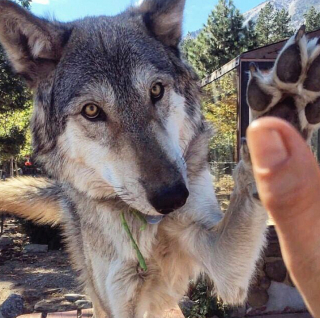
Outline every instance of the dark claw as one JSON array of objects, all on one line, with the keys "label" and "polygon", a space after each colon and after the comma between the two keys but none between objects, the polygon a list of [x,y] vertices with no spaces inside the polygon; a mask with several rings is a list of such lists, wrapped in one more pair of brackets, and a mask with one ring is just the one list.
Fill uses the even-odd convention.
[{"label": "dark claw", "polygon": [[260,202],[260,197],[257,189],[255,184],[254,183],[253,189],[253,193],[252,194],[254,199],[259,200]]},{"label": "dark claw", "polygon": [[242,137],[241,140],[241,159],[248,164],[251,164],[250,152],[247,143],[247,139],[244,137]]},{"label": "dark claw", "polygon": [[260,201],[260,197],[258,192],[254,192],[253,194],[253,198]]},{"label": "dark claw", "polygon": [[298,31],[295,38],[297,43],[299,41],[300,41],[303,36],[305,35],[306,31],[306,26],[304,25],[302,25]]},{"label": "dark claw", "polygon": [[256,64],[252,62],[251,62],[249,66],[249,71],[250,69],[251,75],[252,75],[258,71],[258,68]]}]

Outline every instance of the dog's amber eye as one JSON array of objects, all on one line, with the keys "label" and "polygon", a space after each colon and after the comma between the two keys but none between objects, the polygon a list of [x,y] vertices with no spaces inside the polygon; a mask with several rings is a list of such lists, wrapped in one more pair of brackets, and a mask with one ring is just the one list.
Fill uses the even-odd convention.
[{"label": "dog's amber eye", "polygon": [[82,110],[82,115],[86,118],[90,120],[105,120],[105,114],[102,110],[101,108],[94,104],[86,104]]},{"label": "dog's amber eye", "polygon": [[151,88],[151,97],[154,102],[158,101],[159,100],[163,97],[164,93],[164,85],[163,87],[162,83],[155,83]]},{"label": "dog's amber eye", "polygon": [[84,107],[84,113],[87,117],[93,119],[91,118],[95,118],[99,115],[100,109],[99,107],[93,104],[89,104]]}]

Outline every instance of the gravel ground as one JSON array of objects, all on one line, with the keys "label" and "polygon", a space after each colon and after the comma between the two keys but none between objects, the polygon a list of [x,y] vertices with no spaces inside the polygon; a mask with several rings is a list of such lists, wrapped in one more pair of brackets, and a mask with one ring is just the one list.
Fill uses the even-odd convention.
[{"label": "gravel ground", "polygon": [[26,302],[26,312],[32,312],[34,304],[39,300],[60,297],[68,293],[79,293],[80,291],[75,280],[76,275],[71,268],[66,252],[60,251],[50,251],[46,253],[38,254],[26,254],[22,253],[23,246],[28,243],[28,239],[21,231],[19,221],[12,219],[7,219],[5,223],[4,233],[3,235],[13,239],[13,244],[3,248],[0,247],[0,306],[11,294],[16,293],[22,295]]}]

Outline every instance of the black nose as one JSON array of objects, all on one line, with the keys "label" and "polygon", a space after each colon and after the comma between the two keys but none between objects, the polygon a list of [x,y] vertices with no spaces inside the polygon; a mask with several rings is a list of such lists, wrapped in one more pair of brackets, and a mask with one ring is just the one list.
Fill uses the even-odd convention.
[{"label": "black nose", "polygon": [[186,202],[189,195],[189,192],[184,183],[180,182],[170,187],[164,187],[152,195],[149,200],[152,205],[159,213],[164,214],[168,214],[184,206]]}]

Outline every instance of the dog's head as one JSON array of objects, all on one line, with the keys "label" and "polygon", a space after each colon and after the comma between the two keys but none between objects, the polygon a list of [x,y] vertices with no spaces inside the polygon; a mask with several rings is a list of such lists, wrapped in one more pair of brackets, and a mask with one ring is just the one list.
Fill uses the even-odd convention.
[{"label": "dog's head", "polygon": [[[187,159],[192,144],[196,148],[196,140],[204,132],[198,97],[199,91],[194,73],[181,59],[178,46],[180,41],[185,0],[146,0],[138,7],[134,7],[115,17],[90,17],[66,24],[39,19],[12,2],[0,0],[0,39],[16,71],[24,77],[35,92],[35,107],[32,122],[33,143],[36,155],[50,173],[59,180],[69,182],[80,191],[94,198],[101,199],[117,195],[133,207],[148,214],[169,213],[183,206],[188,198],[188,178]],[[199,158],[197,165],[201,169],[204,165],[206,154],[195,153]]]}]

